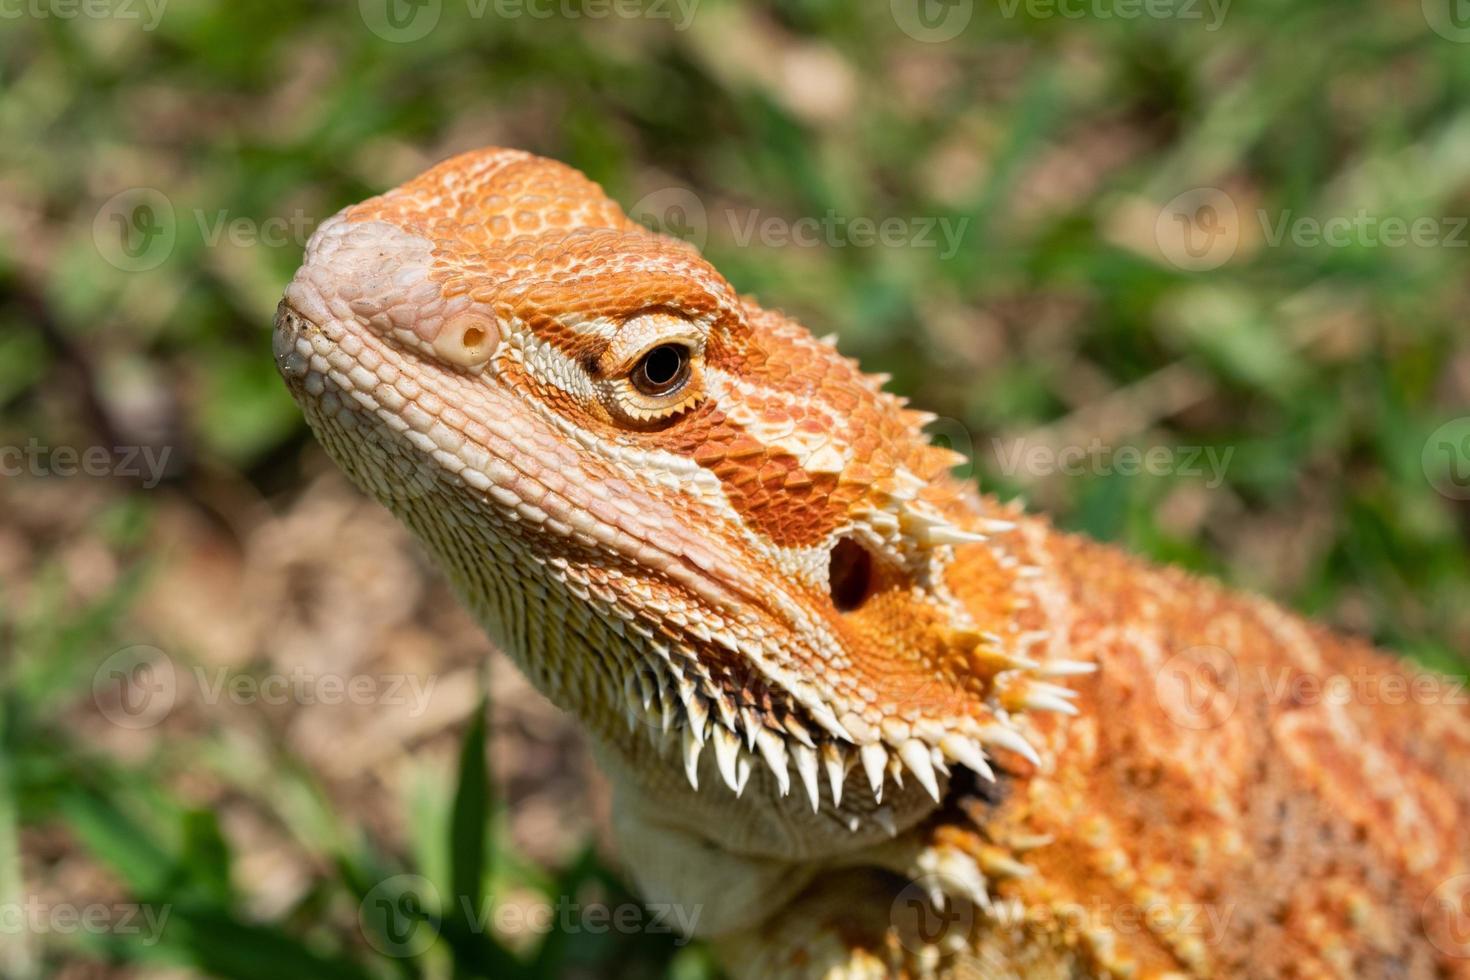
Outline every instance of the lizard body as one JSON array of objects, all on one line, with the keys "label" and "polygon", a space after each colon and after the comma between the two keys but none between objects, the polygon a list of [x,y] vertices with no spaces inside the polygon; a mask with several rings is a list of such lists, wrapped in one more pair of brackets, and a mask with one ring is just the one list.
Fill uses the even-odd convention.
[{"label": "lizard body", "polygon": [[[737,976],[1470,976],[1465,914],[1470,874],[1470,716],[1457,686],[1306,623],[1268,603],[1063,533],[950,477],[956,454],[928,445],[920,414],[798,324],[739,295],[689,246],[642,229],[576,170],[517,151],[490,149],[455,157],[391,192],[346,209],[318,229],[276,315],[276,362],[324,447],[359,485],[389,506],[432,552],[476,616],[549,698],[579,719],[614,787],[616,829],[625,862],[646,897],[689,907]],[[1312,696],[1311,680],[1351,681],[1349,696]]]}]

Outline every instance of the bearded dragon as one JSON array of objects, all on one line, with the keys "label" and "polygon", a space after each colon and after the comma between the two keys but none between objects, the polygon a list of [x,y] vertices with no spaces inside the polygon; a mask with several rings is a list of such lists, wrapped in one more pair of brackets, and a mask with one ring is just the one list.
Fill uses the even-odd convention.
[{"label": "bearded dragon", "polygon": [[357,485],[389,507],[426,546],[469,608],[544,694],[578,721],[613,787],[616,837],[629,873],[647,900],[680,905],[739,977],[1470,976],[1470,713],[1461,687],[1310,624],[1270,603],[1064,532],[951,476],[961,457],[925,438],[930,419],[791,319],[738,294],[690,245],[642,228],[576,169],[514,150],[488,149],[456,157],[321,224],[278,310],[273,337],[276,363],[321,443]]}]

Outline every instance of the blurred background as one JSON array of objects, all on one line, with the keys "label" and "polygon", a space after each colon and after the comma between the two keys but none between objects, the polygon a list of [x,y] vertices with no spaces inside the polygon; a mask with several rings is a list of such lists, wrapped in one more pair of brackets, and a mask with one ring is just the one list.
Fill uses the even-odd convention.
[{"label": "blurred background", "polygon": [[[447,155],[490,143],[525,148],[580,167],[641,220],[695,241],[738,288],[793,314],[940,418],[934,434],[968,454],[983,488],[1051,513],[1059,524],[1245,586],[1442,670],[1464,674],[1470,632],[1470,12],[1463,0],[907,0],[740,5],[722,0],[363,0],[339,4],[198,0],[16,0],[0,5],[0,970],[0,977],[714,977],[706,954],[635,904],[605,843],[606,793],[575,735],[491,648],[392,518],[349,488],[313,443],[269,356],[272,312],[314,226],[341,207],[394,185]],[[475,901],[478,929],[440,929],[434,916],[459,897]]]}]

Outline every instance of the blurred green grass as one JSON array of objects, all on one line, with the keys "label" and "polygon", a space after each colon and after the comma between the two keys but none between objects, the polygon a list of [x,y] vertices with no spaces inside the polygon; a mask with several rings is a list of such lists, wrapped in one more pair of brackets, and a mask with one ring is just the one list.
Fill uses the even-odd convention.
[{"label": "blurred green grass", "polygon": [[[788,311],[945,420],[936,429],[971,456],[982,487],[1032,498],[1063,525],[1250,587],[1442,669],[1464,672],[1470,641],[1470,506],[1433,488],[1425,448],[1443,422],[1470,414],[1469,250],[1445,241],[1429,247],[1271,245],[1261,228],[1287,215],[1456,219],[1470,210],[1470,47],[1433,31],[1420,4],[1279,0],[1230,6],[1217,30],[1195,19],[1130,20],[1105,3],[1080,19],[982,1],[959,38],[928,44],[903,34],[887,6],[819,0],[771,6],[701,1],[684,31],[663,18],[479,17],[446,0],[436,29],[406,44],[369,31],[356,4],[170,3],[153,31],[121,18],[16,17],[0,39],[0,395],[4,443],[174,446],[167,493],[208,510],[227,484],[284,500],[300,486],[311,441],[271,365],[267,324],[310,228],[342,206],[390,186],[446,154],[491,142],[520,146],[579,166],[627,206],[688,188],[703,209],[706,253],[739,288]],[[465,834],[496,806],[470,729],[462,778],[427,791],[410,848],[388,848],[285,759],[263,777],[237,765],[223,736],[168,746],[248,799],[270,798],[315,864],[316,887],[284,914],[261,918],[235,886],[238,859],[226,830],[149,764],[120,760],[75,739],[67,715],[103,653],[125,638],[128,603],[161,560],[142,544],[159,496],[121,487],[90,531],[131,569],[109,593],[79,609],[46,559],[25,589],[5,585],[0,891],[27,895],[22,837],[57,834],[88,855],[139,902],[171,905],[175,924],[155,946],[117,935],[31,937],[4,964],[19,977],[106,963],[121,971],[175,968],[229,976],[706,976],[706,957],[665,937],[563,935],[515,950],[453,928],[421,956],[380,956],[356,922],[356,909],[380,880],[422,874],[448,895],[596,893],[615,905],[627,895],[594,857],[551,870],[519,860],[497,821],[482,866]],[[1002,465],[1007,445],[1083,445],[1095,436],[1109,445],[1231,452],[1220,487],[1191,474],[1024,474]],[[958,249],[741,244],[737,229],[752,215],[790,220],[827,215],[964,222]],[[1198,187],[1221,189],[1242,212],[1240,246],[1219,268],[1189,272],[1159,256],[1153,227],[1166,201]],[[131,272],[108,261],[107,201],[138,187],[161,193],[174,243],[154,268]]]}]

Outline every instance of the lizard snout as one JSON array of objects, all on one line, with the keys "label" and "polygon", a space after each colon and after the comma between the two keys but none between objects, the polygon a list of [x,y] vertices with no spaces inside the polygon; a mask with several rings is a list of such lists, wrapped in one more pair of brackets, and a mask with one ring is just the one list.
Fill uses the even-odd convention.
[{"label": "lizard snout", "polygon": [[433,273],[433,242],[391,222],[353,220],[344,212],[323,223],[308,243],[305,260],[286,292],[283,306],[308,324],[340,323],[347,331],[367,332],[419,357],[472,373],[479,373],[490,361],[503,337],[500,325],[491,309],[462,292],[447,297],[445,286]]}]

